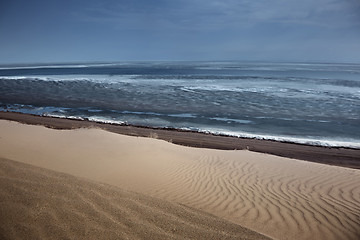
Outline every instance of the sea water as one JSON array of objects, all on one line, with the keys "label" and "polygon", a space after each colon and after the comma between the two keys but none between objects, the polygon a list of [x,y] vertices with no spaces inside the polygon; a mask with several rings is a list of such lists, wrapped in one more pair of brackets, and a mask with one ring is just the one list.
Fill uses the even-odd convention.
[{"label": "sea water", "polygon": [[0,111],[11,111],[66,118],[86,119],[93,121],[144,126],[174,128],[251,138],[267,139],[316,145],[360,148],[360,64],[290,63],[201,62],[124,62],[120,63],[70,64],[8,65],[0,66]]}]

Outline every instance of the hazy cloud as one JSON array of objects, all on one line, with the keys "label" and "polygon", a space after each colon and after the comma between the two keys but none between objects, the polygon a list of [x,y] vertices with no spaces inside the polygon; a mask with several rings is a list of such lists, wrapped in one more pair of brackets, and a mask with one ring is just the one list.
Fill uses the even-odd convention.
[{"label": "hazy cloud", "polygon": [[360,0],[304,0],[300,1],[290,0],[231,0],[112,0],[102,1],[96,0],[54,1],[37,1],[14,0],[2,2],[0,13],[0,50],[2,54],[0,61],[26,61],[33,59],[58,61],[79,60],[223,60],[332,61],[360,61]]},{"label": "hazy cloud", "polygon": [[332,28],[345,26],[349,25],[354,26],[359,26],[360,2],[348,0],[316,0],[318,1],[308,0],[299,1],[291,0],[259,0],[255,1],[243,0],[201,0],[153,1],[136,0],[134,1],[116,1],[115,5],[105,4],[96,4],[92,7],[85,8],[83,12],[77,12],[82,21],[99,22],[111,22],[123,25],[130,22],[140,27],[144,27],[144,21],[147,20],[173,27],[177,25],[190,28],[201,27],[216,29],[222,27],[244,26],[265,23],[277,23],[290,24],[327,26]]}]

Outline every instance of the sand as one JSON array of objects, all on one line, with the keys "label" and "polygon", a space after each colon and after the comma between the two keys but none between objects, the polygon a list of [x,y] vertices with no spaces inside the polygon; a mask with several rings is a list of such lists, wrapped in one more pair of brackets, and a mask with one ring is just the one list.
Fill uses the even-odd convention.
[{"label": "sand", "polygon": [[169,141],[175,144],[200,148],[207,148],[225,150],[239,150],[246,149],[251,151],[292,158],[338,166],[360,169],[360,151],[355,149],[347,148],[332,148],[299,144],[257,139],[241,138],[217,135],[175,129],[142,127],[138,126],[111,124],[99,123],[86,120],[79,120],[40,116],[11,112],[0,112],[0,119],[10,120],[33,125],[42,125],[50,128],[59,129],[97,128],[108,131],[125,135],[146,137],[155,136],[159,139]]},{"label": "sand", "polygon": [[125,136],[98,129],[60,130],[49,129],[42,126],[32,126],[0,120],[0,157],[26,163],[102,183],[143,194],[176,204],[180,204],[212,214],[223,219],[276,239],[360,239],[360,170],[309,162],[247,151],[204,149],[180,146],[156,139]]},{"label": "sand", "polygon": [[0,211],[1,215],[0,222],[0,239],[7,239],[269,239],[261,235],[236,225],[188,207],[134,193],[128,192],[112,186],[93,182],[67,175],[21,163],[0,158],[0,184],[1,188],[0,197],[1,206]]}]

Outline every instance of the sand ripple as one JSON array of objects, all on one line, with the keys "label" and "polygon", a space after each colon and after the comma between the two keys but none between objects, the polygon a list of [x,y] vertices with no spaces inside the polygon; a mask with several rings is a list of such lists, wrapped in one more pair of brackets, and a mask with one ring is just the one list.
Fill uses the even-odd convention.
[{"label": "sand ripple", "polygon": [[165,185],[159,185],[152,194],[210,212],[224,218],[264,233],[279,239],[359,239],[360,235],[360,171],[355,170],[310,163],[273,157],[267,160],[262,159],[261,154],[257,157],[252,153],[248,153],[248,157],[240,157],[235,151],[229,152],[198,150],[203,153],[196,156],[197,160],[186,160],[174,162],[172,167],[168,168],[167,177],[170,181]]},{"label": "sand ripple", "polygon": [[0,184],[1,188],[0,195],[0,239],[7,239],[267,239],[267,238],[249,230],[182,205],[168,203],[164,201],[125,191],[108,185],[85,181],[69,175],[62,174],[21,163],[0,159]]},{"label": "sand ripple", "polygon": [[[277,239],[360,239],[360,171],[356,170],[284,158],[246,151],[228,151],[188,148],[153,139],[123,136],[96,129],[71,131],[61,131],[48,129],[38,126],[28,126],[20,124],[0,121],[1,132],[0,145],[0,153],[2,157],[98,181],[199,209]],[[71,195],[84,202],[89,199],[87,206],[93,210],[87,217],[103,216],[105,225],[119,216],[111,214],[114,207],[104,209],[103,205],[98,205],[99,200],[93,201],[94,195],[79,196],[80,189]],[[62,217],[50,211],[47,218]],[[71,202],[71,197],[65,197],[66,202]],[[80,214],[81,210],[73,213]]]}]

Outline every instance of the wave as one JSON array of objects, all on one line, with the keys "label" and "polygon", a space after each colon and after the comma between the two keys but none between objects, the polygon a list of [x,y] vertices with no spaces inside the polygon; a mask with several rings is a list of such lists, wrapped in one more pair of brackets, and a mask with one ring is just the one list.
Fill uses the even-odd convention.
[{"label": "wave", "polygon": [[[252,139],[269,140],[280,142],[293,143],[306,145],[328,147],[345,148],[360,149],[360,143],[357,139],[343,138],[326,139],[313,136],[302,137],[298,137],[277,135],[259,134],[237,131],[231,131],[223,129],[208,127],[185,127],[157,126],[157,127],[138,124],[134,125],[125,121],[104,116],[77,116],[64,114],[64,111],[69,109],[67,108],[46,107],[38,108],[34,108],[33,110],[24,108],[24,105],[19,105],[22,109],[8,108],[0,107],[0,111],[18,112],[43,116],[88,121],[111,124],[140,126],[156,128],[175,129],[179,129],[185,131],[190,131],[210,134]],[[164,114],[149,112],[116,111],[117,113],[141,115],[167,116],[185,118],[196,118],[196,114]],[[247,120],[224,118],[214,117],[209,119],[218,121],[233,122],[244,124],[252,124],[252,121]],[[95,114],[99,110],[91,109],[87,109],[89,113],[94,112]]]},{"label": "wave", "polygon": [[[300,64],[266,64],[216,63],[150,63],[98,64],[76,64],[77,69],[70,64],[50,65],[51,69],[60,66],[64,69],[12,70],[0,70],[0,105],[7,111],[19,109],[21,112],[40,115],[48,114],[80,117],[96,121],[112,121],[116,123],[128,122],[132,124],[159,127],[173,127],[177,128],[193,126],[190,130],[198,131],[207,130],[211,127],[223,128],[232,131],[243,131],[256,134],[247,137],[255,137],[264,133],[272,135],[283,134],[287,136],[264,136],[269,139],[280,140],[288,136],[298,136],[315,140],[312,144],[317,145],[317,137],[306,137],[309,135],[322,137],[326,140],[331,136],[358,139],[357,133],[359,124],[358,107],[360,99],[360,82],[357,74],[344,73],[341,68],[352,70],[360,67],[360,65],[339,65],[340,70],[336,73],[320,71],[325,66]],[[267,72],[266,67],[272,68],[281,67],[290,69],[301,68],[319,69],[317,73],[297,70],[284,72]],[[220,69],[214,70],[200,70],[196,68],[209,66]],[[260,71],[245,71],[253,66]],[[287,139],[294,142],[307,142],[305,140]],[[247,134],[236,132],[231,134],[242,136]],[[35,105],[31,106],[22,105],[16,106],[12,103]],[[337,65],[325,65],[335,69]],[[60,106],[52,108],[45,106]],[[63,106],[71,109],[61,108]]]},{"label": "wave", "polygon": [[[198,116],[192,113],[166,114],[154,112],[128,111],[113,110],[109,110],[97,109],[89,107],[74,108],[58,107],[49,106],[43,107],[37,107],[32,105],[16,104],[2,104],[5,106],[1,106],[1,101],[0,103],[0,111],[7,112],[5,111],[14,112],[18,112],[28,114],[57,117],[62,118],[74,118],[82,120],[91,120],[105,122],[109,122],[121,124],[126,123],[125,121],[111,119],[105,116],[93,116],[90,114],[102,114],[106,115],[108,113],[124,115],[137,115],[152,116],[161,117],[184,118],[197,118]],[[73,115],[68,115],[76,112],[80,112],[86,115],[78,116],[77,114]]]},{"label": "wave", "polygon": [[67,81],[85,81],[99,83],[106,83],[110,84],[117,83],[149,85],[160,85],[177,87],[184,87],[180,90],[186,91],[203,90],[207,90],[211,91],[216,90],[249,92],[274,91],[286,93],[286,92],[306,94],[314,94],[332,92],[347,92],[359,94],[360,82],[358,79],[339,79],[317,78],[294,77],[284,76],[279,77],[261,76],[231,75],[225,75],[221,74],[217,75],[158,75],[126,74],[88,74],[72,73],[70,74],[44,74],[14,75],[10,76],[6,75],[0,75],[0,80],[8,80],[47,81],[52,81],[56,82]]},{"label": "wave", "polygon": [[41,116],[60,118],[67,119],[73,119],[85,121],[86,120],[88,121],[101,123],[112,124],[122,125],[126,124],[126,122],[117,120],[113,120],[103,117],[98,117],[100,116],[94,117],[86,117],[86,118],[78,116],[68,116],[57,114],[46,113]]},{"label": "wave", "polygon": [[48,64],[42,65],[24,65],[4,66],[0,66],[0,70],[12,70],[31,69],[38,69],[65,68],[83,68],[98,67],[102,67],[121,66],[129,64],[127,63],[89,63],[87,64],[56,64],[46,65]]},{"label": "wave", "polygon": [[225,118],[215,117],[210,118],[208,119],[214,120],[228,122],[234,122],[244,124],[248,124],[253,123],[252,121],[248,120],[237,119]]},{"label": "wave", "polygon": [[268,135],[254,134],[243,132],[238,132],[225,130],[207,129],[198,129],[199,132],[208,133],[216,135],[221,135],[237,137],[242,138],[246,138],[264,140],[271,140],[279,142],[292,143],[315,146],[330,147],[336,147],[338,148],[343,147],[347,148],[360,149],[360,142],[356,139],[337,139],[331,140],[318,138],[310,136],[306,138],[302,138],[286,136]]},{"label": "wave", "polygon": [[86,75],[76,74],[72,74],[70,75],[43,75],[21,76],[0,76],[0,80],[18,80],[35,81],[58,82],[84,81],[98,83],[106,83],[110,84],[115,83],[129,83],[137,81],[133,79],[138,75],[118,75],[114,76],[104,75]]},{"label": "wave", "polygon": [[353,74],[357,74],[360,73],[360,64],[349,64],[327,63],[252,63],[226,62],[215,62],[211,63],[209,62],[205,63],[195,66],[196,69],[203,70],[227,70],[250,71],[256,71],[277,72],[300,71],[305,71],[314,72],[318,71],[329,72],[345,72]]},{"label": "wave", "polygon": [[180,114],[167,114],[167,116],[181,118],[196,118],[197,116],[196,114],[184,113]]},{"label": "wave", "polygon": [[0,76],[0,84],[7,86],[11,86],[8,84],[20,84],[23,86],[27,84],[31,85],[33,82],[55,83],[53,84],[64,83],[66,84],[75,82],[88,83],[101,83],[103,88],[125,89],[127,87],[135,87],[144,88],[150,86],[162,86],[166,87],[171,91],[181,91],[191,93],[197,93],[201,91],[219,92],[223,91],[237,93],[250,93],[263,94],[271,96],[294,98],[308,98],[325,99],[329,97],[334,97],[343,99],[347,99],[351,101],[358,101],[360,96],[360,82],[352,81],[344,81],[344,85],[340,85],[340,81],[332,81],[327,83],[319,88],[312,88],[313,85],[305,85],[301,88],[290,83],[284,84],[274,82],[270,83],[265,81],[256,83],[251,81],[239,82],[221,82],[223,81],[213,82],[210,80],[206,80],[198,82],[177,79],[177,81],[166,81],[162,79],[158,79],[151,81],[138,79],[138,75],[127,75],[119,76],[97,75],[44,75],[42,76]]}]

